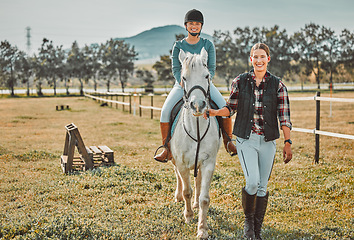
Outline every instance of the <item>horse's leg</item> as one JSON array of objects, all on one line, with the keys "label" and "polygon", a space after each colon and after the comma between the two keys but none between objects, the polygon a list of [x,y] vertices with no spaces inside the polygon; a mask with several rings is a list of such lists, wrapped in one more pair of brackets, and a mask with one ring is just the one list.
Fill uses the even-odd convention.
[{"label": "horse's leg", "polygon": [[183,196],[185,203],[185,210],[184,212],[185,222],[188,223],[192,220],[193,216],[192,204],[191,203],[192,193],[192,189],[190,179],[190,173],[189,169],[185,168],[181,169],[179,167],[178,171],[180,175],[182,181],[183,187]]},{"label": "horse's leg", "polygon": [[176,176],[177,182],[177,184],[175,194],[175,201],[178,202],[182,201],[183,200],[182,191],[182,183],[180,175],[179,175],[177,167],[175,166],[174,168]]},{"label": "horse's leg", "polygon": [[195,180],[195,198],[193,206],[193,208],[199,208],[199,200],[201,185],[201,175],[200,172],[194,180]]},{"label": "horse's leg", "polygon": [[208,238],[208,232],[207,215],[210,202],[209,191],[212,178],[215,167],[215,165],[211,163],[205,166],[201,165],[200,171],[201,177],[201,191],[199,199],[199,203],[200,207],[199,207],[198,228],[198,235],[197,237],[204,239],[204,238]]}]

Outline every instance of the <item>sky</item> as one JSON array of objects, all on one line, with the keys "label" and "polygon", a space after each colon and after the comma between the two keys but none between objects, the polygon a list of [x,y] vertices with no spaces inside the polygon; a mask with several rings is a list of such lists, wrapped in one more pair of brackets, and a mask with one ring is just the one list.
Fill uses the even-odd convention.
[{"label": "sky", "polygon": [[155,27],[170,25],[183,25],[184,16],[187,11],[194,8],[200,10],[204,16],[203,32],[212,35],[215,30],[228,31],[232,32],[238,27],[272,27],[277,24],[281,29],[286,29],[289,34],[299,31],[306,24],[313,23],[330,28],[338,34],[344,29],[354,30],[354,0],[237,0],[105,0],[0,0],[0,41],[6,40],[20,49],[27,52],[27,27],[30,27],[30,53],[36,52],[40,46],[44,37],[52,41],[55,46],[63,45],[64,48],[70,48],[73,42],[77,41],[80,47],[94,43],[103,43],[111,38],[130,37]]}]

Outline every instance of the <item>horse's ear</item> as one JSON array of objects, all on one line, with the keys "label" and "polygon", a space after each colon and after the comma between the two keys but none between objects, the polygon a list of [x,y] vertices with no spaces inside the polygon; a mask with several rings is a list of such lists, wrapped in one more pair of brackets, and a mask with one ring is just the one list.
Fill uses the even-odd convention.
[{"label": "horse's ear", "polygon": [[179,60],[181,64],[182,64],[184,60],[186,57],[186,53],[181,49],[180,48],[179,56]]},{"label": "horse's ear", "polygon": [[207,65],[208,58],[208,54],[204,47],[203,47],[201,51],[201,56],[203,64]]}]

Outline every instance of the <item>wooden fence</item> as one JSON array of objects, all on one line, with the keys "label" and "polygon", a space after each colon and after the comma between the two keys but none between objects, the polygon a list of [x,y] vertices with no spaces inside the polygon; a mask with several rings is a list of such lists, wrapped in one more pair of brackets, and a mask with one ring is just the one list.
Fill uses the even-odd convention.
[{"label": "wooden fence", "polygon": [[[93,94],[84,93],[85,97],[88,97],[93,99],[100,103],[109,103],[112,108],[114,103],[117,109],[119,104],[122,105],[123,111],[125,111],[125,107],[127,106],[130,114],[134,113],[135,115],[137,108],[139,112],[139,116],[142,117],[143,113],[142,109],[150,109],[150,118],[153,119],[154,115],[154,110],[156,111],[160,111],[163,109],[159,107],[154,107],[154,94],[150,94],[146,95],[134,93],[135,94],[129,93],[122,93],[102,92],[91,93]],[[150,99],[150,105],[142,105],[142,100],[143,96],[151,98]],[[138,98],[138,104],[134,104],[136,103],[135,99]],[[166,93],[165,95],[161,95],[163,96],[167,96]],[[117,100],[121,99],[121,101]]]},{"label": "wooden fence", "polygon": [[[339,102],[354,103],[354,99],[337,98],[327,97],[320,97],[320,91],[315,96],[311,97],[296,97],[290,98],[290,101],[316,101],[316,129],[309,129],[299,128],[293,127],[292,131],[315,134],[315,163],[319,163],[319,151],[320,147],[319,136],[322,135],[347,139],[354,140],[354,136],[352,135],[342,134],[323,131],[320,130],[320,101]],[[139,97],[139,102],[138,106],[134,106],[139,109],[139,116],[142,116],[142,109],[151,109],[150,115],[153,120],[153,110],[160,111],[162,109],[158,107],[154,107],[154,100],[153,102],[154,95],[152,94],[144,95],[150,98],[150,106],[145,106],[141,105],[143,94],[120,93],[100,92],[95,92],[97,93],[89,94],[85,93],[85,96],[93,99],[99,102],[103,102],[110,103],[112,108],[112,104],[116,104],[116,108],[118,108],[118,104],[122,105],[124,111],[124,106],[129,106],[129,113],[132,113],[132,97]],[[122,101],[118,101],[118,97],[122,99]],[[129,101],[125,102],[126,98]],[[114,97],[117,100],[113,100]]]}]

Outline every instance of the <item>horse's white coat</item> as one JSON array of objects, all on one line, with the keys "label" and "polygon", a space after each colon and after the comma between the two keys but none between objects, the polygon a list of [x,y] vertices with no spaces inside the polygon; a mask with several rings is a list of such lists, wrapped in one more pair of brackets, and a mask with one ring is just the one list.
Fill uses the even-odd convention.
[{"label": "horse's white coat", "polygon": [[[205,120],[201,115],[209,106],[202,103],[209,103],[200,89],[196,89],[191,92],[189,99],[188,107],[184,107],[176,125],[170,145],[177,178],[177,185],[175,197],[177,201],[185,200],[185,208],[184,215],[187,224],[193,217],[193,212],[191,204],[192,190],[190,176],[190,171],[194,169],[197,147],[197,143],[187,135],[186,131],[195,138],[197,138],[197,118],[199,118],[200,136],[201,138],[207,130],[205,138],[201,141],[198,160],[198,175],[195,181],[195,195],[194,208],[199,208],[198,233],[199,238],[208,238],[207,214],[210,201],[209,190],[216,162],[217,153],[220,146],[220,139],[218,129],[215,117]],[[200,55],[194,54],[186,53],[181,50],[179,56],[182,67],[181,75],[185,90],[188,92],[193,86],[198,85],[207,91],[209,82],[209,73],[207,67],[207,53],[203,47]],[[210,121],[210,126],[207,132],[208,121]],[[195,108],[190,107],[192,103]]]}]

